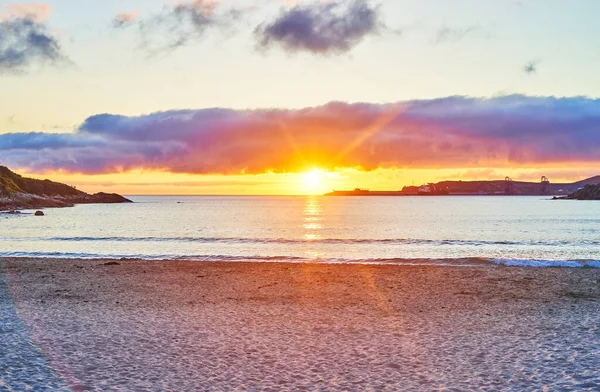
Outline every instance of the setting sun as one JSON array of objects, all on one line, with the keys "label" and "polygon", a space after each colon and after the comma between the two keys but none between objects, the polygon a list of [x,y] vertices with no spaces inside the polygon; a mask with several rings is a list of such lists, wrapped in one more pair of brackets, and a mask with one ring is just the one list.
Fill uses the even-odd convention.
[{"label": "setting sun", "polygon": [[304,183],[304,191],[308,193],[318,193],[323,190],[325,173],[321,170],[316,168],[305,173],[303,177]]}]

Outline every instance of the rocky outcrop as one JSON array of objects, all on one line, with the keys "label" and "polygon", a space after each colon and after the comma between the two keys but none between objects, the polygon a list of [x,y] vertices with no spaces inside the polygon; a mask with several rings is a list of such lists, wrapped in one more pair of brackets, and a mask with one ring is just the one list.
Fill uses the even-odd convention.
[{"label": "rocky outcrop", "polygon": [[100,192],[92,195],[88,195],[69,198],[69,202],[70,201],[76,204],[94,204],[98,203],[107,204],[124,203],[128,203],[132,201],[120,195],[113,193],[112,194]]},{"label": "rocky outcrop", "polygon": [[99,193],[91,195],[68,185],[47,180],[39,180],[23,177],[4,166],[0,166],[0,211],[27,209],[54,208],[61,207],[71,207],[76,204],[109,203],[122,203],[130,202],[132,201],[120,195],[116,194]]},{"label": "rocky outcrop", "polygon": [[0,211],[27,209],[54,208],[67,207],[71,207],[75,204],[68,201],[64,198],[60,196],[49,196],[43,195],[43,196],[19,192],[14,192],[8,195],[4,194],[0,195]]},{"label": "rocky outcrop", "polygon": [[588,200],[600,200],[600,184],[593,185],[586,185],[582,188],[572,193],[565,197],[561,198],[562,199]]}]

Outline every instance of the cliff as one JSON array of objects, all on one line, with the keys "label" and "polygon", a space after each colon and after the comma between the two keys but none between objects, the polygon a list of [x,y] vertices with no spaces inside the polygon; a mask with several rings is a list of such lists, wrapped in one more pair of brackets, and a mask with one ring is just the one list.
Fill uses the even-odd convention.
[{"label": "cliff", "polygon": [[132,201],[116,194],[99,193],[92,195],[76,189],[68,185],[48,180],[39,180],[23,177],[4,166],[0,166],[0,210],[35,209],[49,207],[68,207],[78,204],[103,203],[120,203],[130,202]]}]

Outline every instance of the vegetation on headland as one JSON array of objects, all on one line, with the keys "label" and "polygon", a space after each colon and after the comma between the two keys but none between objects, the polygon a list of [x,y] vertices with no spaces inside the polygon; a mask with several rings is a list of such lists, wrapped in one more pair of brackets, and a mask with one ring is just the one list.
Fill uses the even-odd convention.
[{"label": "vegetation on headland", "polygon": [[40,180],[23,177],[4,166],[0,166],[0,210],[8,210],[31,209],[50,207],[68,207],[78,204],[105,203],[115,203],[132,202],[122,196],[115,194],[99,193],[91,195],[68,185],[48,180]]},{"label": "vegetation on headland", "polygon": [[600,184],[589,184],[566,196],[559,199],[590,200],[600,200]]}]

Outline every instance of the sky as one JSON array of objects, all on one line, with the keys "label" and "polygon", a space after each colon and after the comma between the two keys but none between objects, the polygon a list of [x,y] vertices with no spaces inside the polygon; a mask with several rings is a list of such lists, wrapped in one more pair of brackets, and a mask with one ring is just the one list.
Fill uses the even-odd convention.
[{"label": "sky", "polygon": [[0,163],[26,175],[66,182],[88,192],[102,191],[129,194],[307,194],[359,187],[379,190],[450,179],[512,179],[538,181],[543,174],[555,182],[568,182],[600,174],[600,89],[599,2],[595,0],[220,0],[56,0],[40,2],[0,0]]}]

